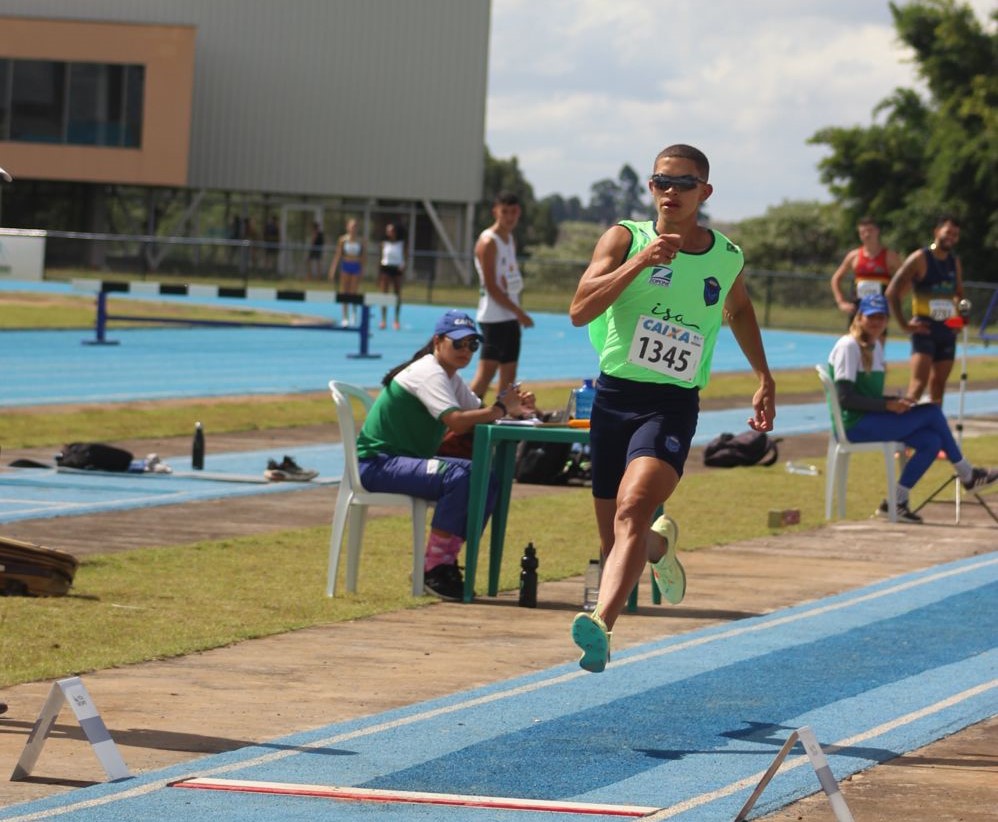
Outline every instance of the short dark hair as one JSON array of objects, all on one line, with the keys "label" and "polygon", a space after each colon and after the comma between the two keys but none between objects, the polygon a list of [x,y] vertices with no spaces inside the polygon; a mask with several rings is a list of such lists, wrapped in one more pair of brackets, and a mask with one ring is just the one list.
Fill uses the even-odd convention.
[{"label": "short dark hair", "polygon": [[691,160],[695,163],[699,175],[705,180],[709,179],[709,174],[710,168],[708,159],[704,153],[695,147],[685,144],[675,144],[666,148],[659,152],[655,159],[655,165],[662,159],[668,157],[674,157]]},{"label": "short dark hair", "polygon": [[500,205],[513,206],[520,205],[520,199],[513,191],[503,190],[496,194],[492,205]]},{"label": "short dark hair", "polygon": [[868,225],[872,225],[879,228],[879,224],[873,217],[868,215],[863,215],[857,222],[857,226]]},{"label": "short dark hair", "polygon": [[934,225],[934,228],[938,228],[947,223],[952,223],[955,227],[960,228],[960,220],[954,213],[943,213],[938,216]]}]

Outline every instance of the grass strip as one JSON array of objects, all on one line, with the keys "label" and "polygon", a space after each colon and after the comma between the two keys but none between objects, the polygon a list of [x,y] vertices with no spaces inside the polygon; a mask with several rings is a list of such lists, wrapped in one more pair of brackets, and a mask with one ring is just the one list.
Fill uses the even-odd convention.
[{"label": "grass strip", "polygon": [[[0,443],[6,448],[55,447],[71,441],[110,442],[131,439],[189,436],[194,420],[201,420],[208,431],[216,434],[326,424],[335,422],[334,408],[326,392],[320,391],[301,394],[95,404],[4,409],[0,424]],[[750,373],[720,373],[714,375],[702,396],[705,406],[743,406],[748,411],[757,383]],[[777,371],[777,431],[779,435],[779,402],[813,402],[821,399],[820,385],[812,368]],[[547,410],[565,407],[573,382],[556,381],[525,385],[537,395],[539,407]],[[998,358],[978,358],[972,365],[975,385],[998,382]],[[907,364],[895,364],[888,371],[888,390],[900,390],[907,384]],[[951,383],[949,391],[958,391],[958,383]]]},{"label": "grass strip", "polygon": [[[93,329],[95,320],[94,298],[90,296],[51,295],[16,292],[0,292],[0,330],[48,330]],[[108,301],[108,313],[125,313],[129,315],[154,318],[161,317],[177,319],[280,323],[291,325],[303,322],[302,309],[291,312],[275,312],[249,308],[225,308],[173,301],[161,302],[110,297]],[[156,325],[152,318],[148,323],[112,320],[114,327],[144,325]],[[313,321],[329,322],[320,316]]]}]

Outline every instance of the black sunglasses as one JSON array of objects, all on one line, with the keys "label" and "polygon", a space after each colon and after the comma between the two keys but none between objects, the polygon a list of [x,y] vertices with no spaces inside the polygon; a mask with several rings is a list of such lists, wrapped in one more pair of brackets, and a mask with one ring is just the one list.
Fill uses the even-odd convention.
[{"label": "black sunglasses", "polygon": [[454,340],[453,338],[449,338],[453,346],[456,350],[468,350],[473,353],[479,349],[480,345],[480,341],[474,337],[470,337],[459,340]]},{"label": "black sunglasses", "polygon": [[700,183],[707,183],[705,179],[692,175],[673,176],[662,174],[653,174],[650,179],[652,184],[655,188],[663,191],[671,188],[675,188],[680,191],[689,191],[693,189]]}]

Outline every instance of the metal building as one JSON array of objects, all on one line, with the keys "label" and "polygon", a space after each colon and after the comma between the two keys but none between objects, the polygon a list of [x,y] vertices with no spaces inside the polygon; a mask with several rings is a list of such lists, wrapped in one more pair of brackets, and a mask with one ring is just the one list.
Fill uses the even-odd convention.
[{"label": "metal building", "polygon": [[[285,241],[306,243],[302,228],[319,219],[329,236],[336,235],[347,215],[360,217],[372,245],[387,219],[409,227],[409,245],[447,257],[465,280],[471,251],[473,206],[482,196],[490,0],[94,0],[0,0],[0,164],[14,175],[19,187],[33,181],[70,182],[90,215],[89,231],[103,231],[104,198],[142,191],[150,200],[150,231],[168,191],[184,203],[173,230],[203,237],[205,205],[224,197],[226,218],[279,213]],[[5,218],[15,195],[8,189]]]}]

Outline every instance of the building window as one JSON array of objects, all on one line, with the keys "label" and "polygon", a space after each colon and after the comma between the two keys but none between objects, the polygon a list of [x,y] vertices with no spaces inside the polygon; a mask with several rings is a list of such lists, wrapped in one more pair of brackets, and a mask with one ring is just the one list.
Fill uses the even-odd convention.
[{"label": "building window", "polygon": [[63,142],[63,126],[65,103],[65,64],[51,61],[29,60],[14,60],[13,64],[10,139],[15,141],[36,142]]},{"label": "building window", "polygon": [[141,65],[126,65],[124,69],[124,87],[123,94],[124,102],[122,134],[123,138],[122,145],[137,148],[141,146],[142,128],[142,119],[144,103],[144,85],[145,67]]},{"label": "building window", "polygon": [[10,94],[10,61],[5,59],[0,59],[0,139],[6,139],[9,132]]},{"label": "building window", "polygon": [[0,61],[0,140],[139,148],[141,144],[142,113],[144,98],[144,66],[131,65],[11,59]]}]

